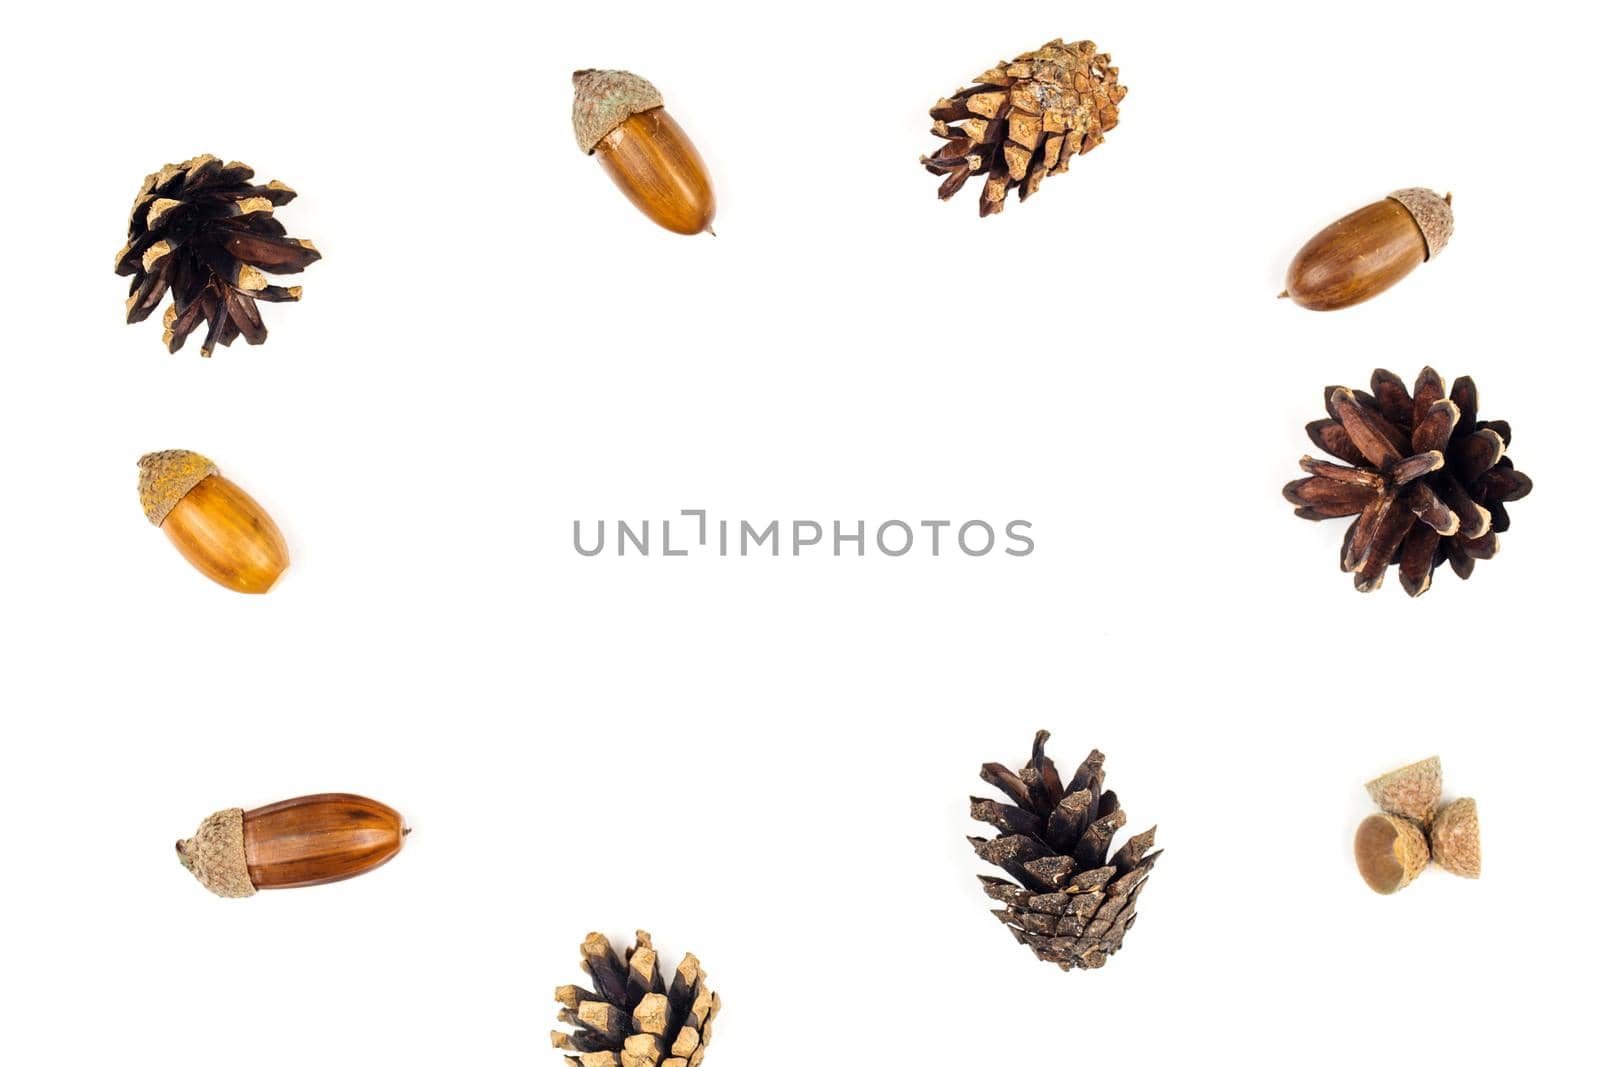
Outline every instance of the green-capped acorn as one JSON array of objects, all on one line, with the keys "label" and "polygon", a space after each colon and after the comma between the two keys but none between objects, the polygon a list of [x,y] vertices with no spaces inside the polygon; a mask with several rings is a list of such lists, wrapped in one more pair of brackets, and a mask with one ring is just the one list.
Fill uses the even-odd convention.
[{"label": "green-capped acorn", "polygon": [[1362,303],[1393,286],[1418,266],[1442,251],[1454,230],[1450,193],[1442,197],[1426,188],[1407,188],[1340,218],[1307,241],[1290,264],[1283,296],[1310,310],[1336,310]]},{"label": "green-capped acorn", "polygon": [[715,199],[705,163],[685,132],[667,112],[660,93],[650,82],[630,72],[611,70],[581,70],[574,73],[573,126],[579,148],[595,158],[632,203],[651,220],[672,232],[689,235],[710,231],[715,212]]}]

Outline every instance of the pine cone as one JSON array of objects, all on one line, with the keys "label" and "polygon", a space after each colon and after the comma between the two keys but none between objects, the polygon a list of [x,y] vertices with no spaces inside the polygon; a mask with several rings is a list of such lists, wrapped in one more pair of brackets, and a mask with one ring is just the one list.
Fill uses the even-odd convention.
[{"label": "pine cone", "polygon": [[1410,394],[1397,376],[1382,368],[1373,372],[1371,393],[1330,386],[1324,395],[1329,418],[1306,425],[1312,442],[1350,467],[1303,456],[1299,466],[1312,476],[1286,484],[1284,494],[1302,518],[1316,520],[1355,515],[1342,548],[1341,569],[1354,573],[1356,589],[1365,592],[1378,588],[1390,563],[1399,563],[1401,586],[1414,598],[1429,589],[1434,569],[1447,558],[1459,578],[1470,578],[1476,560],[1490,558],[1498,550],[1498,535],[1511,525],[1505,504],[1528,495],[1533,483],[1504,454],[1512,434],[1507,422],[1479,420],[1477,388],[1469,376],[1456,379],[1447,399],[1442,378],[1430,367],[1424,368]]},{"label": "pine cone", "polygon": [[322,257],[309,241],[290,238],[271,212],[292,200],[296,193],[281,182],[252,185],[253,170],[237,161],[224,164],[216,156],[202,155],[146,176],[130,215],[128,243],[116,254],[116,274],[133,276],[126,307],[128,324],[147,319],[170,289],[173,299],[164,316],[167,351],[175,353],[203,319],[209,324],[200,355],[209,357],[217,342],[227,346],[241,333],[251,345],[262,343],[268,336],[255,301],[295,301],[301,297],[301,288],[270,285],[262,271],[278,274],[297,273]]},{"label": "pine cone", "polygon": [[953,197],[972,174],[988,174],[979,203],[980,217],[1002,211],[1009,189],[1020,186],[1019,200],[1027,200],[1047,176],[1066,172],[1072,154],[1085,154],[1104,140],[1104,133],[1118,124],[1118,105],[1126,93],[1107,54],[1099,54],[1091,40],[1066,44],[1057,38],[1035,52],[1025,53],[1009,63],[1003,62],[974,79],[977,84],[938,101],[929,112],[935,122],[931,132],[948,142],[933,155],[920,160],[931,173],[947,175],[937,191],[941,201]]},{"label": "pine cone", "polygon": [[971,817],[994,826],[1003,835],[992,839],[969,838],[980,858],[1005,870],[1019,885],[1005,879],[979,876],[987,894],[1007,907],[993,912],[1038,958],[1066,969],[1100,967],[1117,951],[1135,919],[1135,903],[1160,852],[1150,852],[1156,827],[1130,838],[1107,860],[1112,837],[1127,821],[1114,792],[1102,790],[1104,754],[1093,750],[1065,786],[1043,748],[1050,735],[1044,730],[1036,735],[1031,761],[1016,775],[998,763],[985,764],[980,777],[1009,796],[1013,804],[971,797]]},{"label": "pine cone", "polygon": [[623,966],[604,934],[590,933],[581,946],[584,970],[592,976],[595,993],[570,984],[556,990],[556,999],[563,1007],[558,1018],[576,1032],[551,1031],[553,1047],[578,1053],[566,1059],[579,1067],[698,1067],[711,1038],[711,1024],[720,1009],[720,998],[708,989],[697,959],[691,954],[685,955],[668,990],[663,981],[649,934],[640,930]]}]

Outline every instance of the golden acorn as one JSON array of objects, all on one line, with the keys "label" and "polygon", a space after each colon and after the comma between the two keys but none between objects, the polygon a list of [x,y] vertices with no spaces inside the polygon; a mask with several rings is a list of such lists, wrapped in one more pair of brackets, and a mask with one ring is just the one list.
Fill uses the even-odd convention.
[{"label": "golden acorn", "polygon": [[207,457],[184,449],[148,453],[139,459],[139,497],[147,519],[162,530],[183,556],[204,575],[227,588],[244,593],[266,593],[290,562],[283,534],[263,508],[242,489],[224,477]]},{"label": "golden acorn", "polygon": [[594,157],[633,204],[651,220],[672,232],[689,235],[710,231],[715,212],[714,194],[704,161],[684,131],[666,111],[660,94],[650,82],[628,71],[590,69],[574,72],[573,126],[579,148]]}]

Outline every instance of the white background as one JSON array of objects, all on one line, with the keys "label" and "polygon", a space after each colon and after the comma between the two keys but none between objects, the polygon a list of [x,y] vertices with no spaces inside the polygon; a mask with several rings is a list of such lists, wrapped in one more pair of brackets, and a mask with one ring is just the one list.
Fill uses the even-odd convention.
[{"label": "white background", "polygon": [[[788,12],[748,3],[34,5],[8,13],[0,75],[6,106],[3,387],[5,741],[0,750],[8,1063],[558,1064],[545,1036],[585,932],[651,929],[667,957],[697,952],[726,1001],[711,1062],[736,1067],[830,1063],[1163,1062],[1199,1054],[1239,1063],[1539,1060],[1587,1033],[1595,936],[1590,819],[1595,468],[1591,32],[1572,5],[1267,5],[848,4],[817,1]],[[1484,416],[1513,423],[1512,458],[1536,480],[1497,558],[1411,602],[1397,584],[1360,596],[1335,564],[1342,524],[1302,524],[1281,498],[1329,382],[1362,386],[1375,365],[1411,379],[1425,362],[1479,382]],[[985,759],[1020,765],[1039,726],[1067,767],[1097,745],[1136,830],[1158,821],[1163,857],[1124,950],[1099,973],[1064,974],[1037,962],[986,915],[965,810]],[[323,249],[299,305],[266,305],[267,345],[165,355],[158,319],[128,328],[111,262],[142,175],[202,151],[243,160],[302,193],[278,217]],[[1056,36],[1095,38],[1130,86],[1119,129],[1026,204],[979,222],[976,183],[945,205],[920,167],[929,104],[990,64]],[[208,897],[173,860],[171,844],[212,810],[327,790],[364,792],[402,809],[416,832],[393,864],[358,881],[231,902]],[[572,520],[669,518],[688,507],[736,520],[1030,519],[1039,549],[1030,557],[581,558],[571,548]],[[654,80],[707,159],[719,191],[718,237],[677,238],[646,223],[571,142],[569,71],[586,65],[632,68]],[[267,598],[230,595],[194,573],[139,513],[135,458],[162,447],[202,450],[278,518],[295,564]],[[1372,305],[1322,316],[1273,300],[1294,249],[1335,217],[1407,184],[1454,191],[1459,231],[1446,252]],[[1486,874],[1475,884],[1433,870],[1396,898],[1371,895],[1348,859],[1368,777],[1436,751],[1451,795],[1476,795],[1485,821]]]}]

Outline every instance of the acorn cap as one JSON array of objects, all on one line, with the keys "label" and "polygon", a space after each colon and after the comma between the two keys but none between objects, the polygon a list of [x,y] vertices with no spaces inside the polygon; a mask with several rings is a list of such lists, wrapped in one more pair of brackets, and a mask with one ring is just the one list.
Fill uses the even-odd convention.
[{"label": "acorn cap", "polygon": [[1385,813],[1368,816],[1358,827],[1355,842],[1355,857],[1359,872],[1370,888],[1381,894],[1391,894],[1411,883],[1429,864],[1428,842],[1418,824],[1402,816]]},{"label": "acorn cap", "polygon": [[1462,877],[1475,879],[1480,876],[1481,863],[1479,823],[1475,799],[1463,798],[1451,802],[1438,811],[1430,832],[1434,860],[1445,870]]},{"label": "acorn cap", "polygon": [[243,808],[233,808],[214,813],[202,822],[192,838],[178,842],[176,846],[179,860],[206,889],[221,897],[236,898],[254,896],[256,889],[249,876],[244,843]]},{"label": "acorn cap", "polygon": [[1388,198],[1398,201],[1411,215],[1421,231],[1425,240],[1426,254],[1425,259],[1430,259],[1444,249],[1453,232],[1453,213],[1450,193],[1442,197],[1427,188],[1416,187],[1398,190],[1390,194]]},{"label": "acorn cap", "polygon": [[146,454],[139,459],[139,495],[141,504],[148,519],[153,525],[161,526],[173,508],[200,482],[208,477],[219,473],[218,468],[205,456],[186,450],[169,450]]},{"label": "acorn cap", "polygon": [[587,154],[592,154],[599,142],[633,114],[661,107],[664,103],[658,90],[648,81],[630,72],[613,70],[581,70],[574,72],[573,126],[578,146]]},{"label": "acorn cap", "polygon": [[1408,817],[1425,827],[1431,822],[1440,802],[1442,785],[1440,759],[1436,756],[1387,773],[1367,783],[1366,788],[1373,801],[1385,812]]}]

